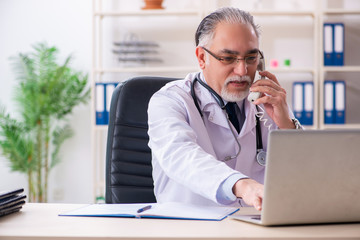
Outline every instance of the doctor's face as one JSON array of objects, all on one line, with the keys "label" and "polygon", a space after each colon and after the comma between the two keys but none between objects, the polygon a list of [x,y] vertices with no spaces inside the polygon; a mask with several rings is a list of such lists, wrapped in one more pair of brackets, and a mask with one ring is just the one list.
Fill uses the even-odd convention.
[{"label": "doctor's face", "polygon": [[233,24],[222,22],[217,25],[213,38],[207,46],[203,47],[197,47],[196,51],[199,63],[203,71],[207,84],[211,87],[226,101],[240,101],[245,98],[246,98],[249,92],[249,88],[254,79],[259,60],[258,39],[253,28],[249,25],[241,24]]}]

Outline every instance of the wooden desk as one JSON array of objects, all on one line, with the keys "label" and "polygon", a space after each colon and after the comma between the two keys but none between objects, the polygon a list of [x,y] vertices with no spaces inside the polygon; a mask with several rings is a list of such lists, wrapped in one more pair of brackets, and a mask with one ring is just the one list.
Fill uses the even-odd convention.
[{"label": "wooden desk", "polygon": [[[84,206],[77,204],[45,204],[27,203],[20,212],[0,218],[0,239],[23,239],[27,240],[50,239],[56,240],[63,239],[130,239],[134,240],[139,239],[212,239],[279,239],[277,238],[287,239],[360,239],[360,224],[339,224],[308,226],[276,227],[263,227],[230,219],[226,219],[222,221],[200,221],[178,220],[150,219],[120,218],[74,217],[59,217],[58,214]],[[241,209],[238,214],[255,211],[248,207],[247,209]]]}]

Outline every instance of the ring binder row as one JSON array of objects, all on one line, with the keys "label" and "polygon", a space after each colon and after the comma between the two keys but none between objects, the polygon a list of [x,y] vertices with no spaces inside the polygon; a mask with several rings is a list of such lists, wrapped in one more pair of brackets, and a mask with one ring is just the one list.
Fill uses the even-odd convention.
[{"label": "ring binder row", "polygon": [[108,82],[106,83],[95,83],[95,103],[96,125],[108,125],[109,121],[109,114],[111,99],[113,93],[118,83],[116,82]]},{"label": "ring binder row", "polygon": [[324,32],[323,36],[324,36],[323,40],[324,48],[324,65],[327,66],[343,66],[344,64],[344,24],[342,23],[324,23]]},{"label": "ring binder row", "polygon": [[325,80],[324,85],[324,124],[345,124],[346,94],[346,88],[345,81],[341,81]]},{"label": "ring binder row", "polygon": [[[334,81],[332,80],[325,80],[324,85],[324,124],[345,124],[346,102],[346,88],[345,81],[341,80]],[[307,82],[293,82],[293,109],[295,117],[299,120],[302,125],[313,125],[314,94],[313,82]]]},{"label": "ring binder row", "polygon": [[293,109],[295,117],[299,120],[302,125],[313,125],[314,95],[314,89],[313,91],[314,86],[313,82],[303,81],[305,82],[294,82],[293,85]]}]

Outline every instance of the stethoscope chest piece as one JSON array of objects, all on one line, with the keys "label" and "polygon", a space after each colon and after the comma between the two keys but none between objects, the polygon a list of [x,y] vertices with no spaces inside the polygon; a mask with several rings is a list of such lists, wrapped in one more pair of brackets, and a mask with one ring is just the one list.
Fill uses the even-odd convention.
[{"label": "stethoscope chest piece", "polygon": [[258,164],[262,166],[265,166],[266,162],[266,152],[264,150],[260,149],[261,150],[258,150],[256,157]]}]

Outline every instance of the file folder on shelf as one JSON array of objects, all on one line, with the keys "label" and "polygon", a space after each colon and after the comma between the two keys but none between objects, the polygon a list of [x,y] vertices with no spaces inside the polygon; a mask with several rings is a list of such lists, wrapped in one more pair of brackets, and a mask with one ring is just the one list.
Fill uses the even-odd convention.
[{"label": "file folder on shelf", "polygon": [[342,23],[324,23],[323,37],[324,55],[324,65],[327,66],[343,66],[344,64],[344,37],[345,39],[344,30],[344,24]]},{"label": "file folder on shelf", "polygon": [[105,89],[105,108],[106,124],[110,123],[109,122],[109,117],[110,107],[112,95],[114,91],[117,84],[118,83],[106,83],[104,87]]},{"label": "file folder on shelf", "polygon": [[329,66],[333,65],[333,52],[334,54],[333,45],[333,24],[328,23],[324,23],[324,32],[323,36],[324,50],[324,64],[325,66]]},{"label": "file folder on shelf", "polygon": [[96,124],[99,125],[107,125],[109,121],[109,115],[111,99],[114,90],[118,83],[111,82],[109,83],[96,83],[96,91],[95,89],[96,98],[95,96],[96,102]]},{"label": "file folder on shelf", "polygon": [[303,86],[302,82],[294,82],[293,85],[293,109],[295,117],[302,123],[304,107],[303,102]]},{"label": "file folder on shelf", "polygon": [[314,97],[313,82],[304,82],[304,88],[303,86],[304,92],[304,111],[302,121],[301,123],[304,125],[313,125],[313,120],[314,102]]},{"label": "file folder on shelf", "polygon": [[106,125],[107,123],[105,111],[105,95],[104,84],[102,83],[96,83],[95,86],[95,96],[96,104],[95,102],[96,120],[96,124],[99,125]]},{"label": "file folder on shelf", "polygon": [[295,117],[304,125],[313,125],[313,115],[314,101],[313,82],[294,82],[293,85],[293,109]]},{"label": "file folder on shelf", "polygon": [[338,124],[344,124],[345,122],[345,101],[346,103],[345,96],[346,98],[345,89],[345,82],[343,81],[336,81],[335,84],[335,123]]},{"label": "file folder on shelf", "polygon": [[327,124],[332,124],[335,122],[334,117],[334,88],[333,81],[328,81],[327,79],[324,83],[324,123]]},{"label": "file folder on shelf", "polygon": [[334,26],[333,32],[334,30],[334,65],[337,66],[343,66],[344,64],[344,24],[342,23],[334,23],[333,28]]},{"label": "file folder on shelf", "polygon": [[346,89],[344,81],[336,81],[326,80],[324,83],[324,124],[345,124],[346,100]]}]

